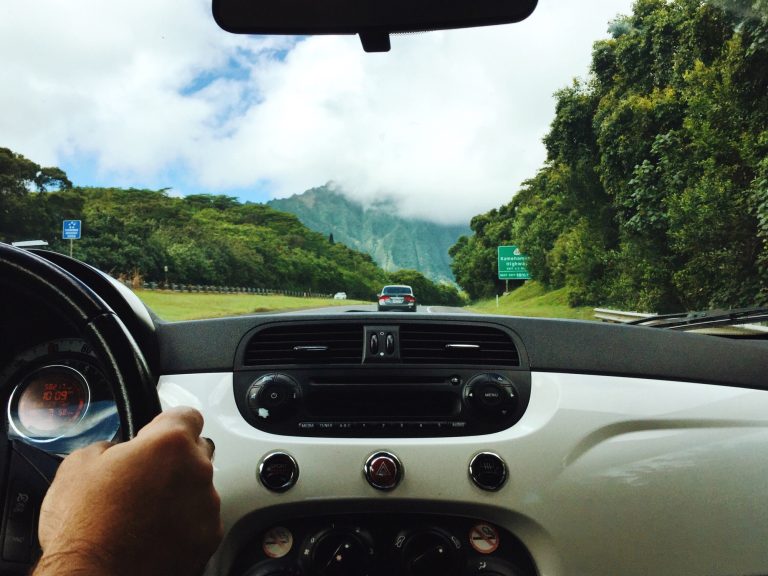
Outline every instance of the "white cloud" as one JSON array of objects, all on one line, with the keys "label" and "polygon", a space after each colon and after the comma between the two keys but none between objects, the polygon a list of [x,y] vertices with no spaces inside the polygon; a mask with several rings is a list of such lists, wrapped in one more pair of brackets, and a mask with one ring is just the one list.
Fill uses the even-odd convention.
[{"label": "white cloud", "polygon": [[[286,39],[258,39],[226,34],[213,24],[208,1],[88,0],[13,2],[0,26],[0,49],[5,56],[0,75],[1,145],[10,147],[41,163],[65,165],[88,154],[101,172],[139,183],[181,165],[187,179],[177,187],[203,187],[217,193],[270,180],[276,196],[290,195],[333,179],[363,202],[389,198],[402,213],[442,221],[461,221],[508,201],[522,180],[532,176],[545,159],[541,141],[553,114],[552,92],[587,72],[592,41],[604,36],[608,20],[630,9],[631,0],[543,1],[529,20],[511,26],[393,37],[391,53],[365,54],[356,37],[313,37],[295,44]],[[192,94],[184,91],[199,75],[224,69],[232,59],[246,72],[224,76]],[[291,48],[284,59],[274,58],[274,50]]]}]

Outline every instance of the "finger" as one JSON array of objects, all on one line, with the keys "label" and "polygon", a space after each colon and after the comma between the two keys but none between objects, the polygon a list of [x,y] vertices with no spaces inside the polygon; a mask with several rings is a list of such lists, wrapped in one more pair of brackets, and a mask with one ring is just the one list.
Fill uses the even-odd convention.
[{"label": "finger", "polygon": [[96,457],[115,445],[115,443],[107,441],[98,441],[100,442],[95,442],[85,447],[72,452],[68,458],[70,459],[81,458],[89,458]]},{"label": "finger", "polygon": [[59,468],[59,469],[69,467],[79,467],[85,462],[91,461],[99,456],[114,445],[114,443],[105,441],[101,441],[89,445],[73,452],[63,460]]},{"label": "finger", "polygon": [[95,442],[86,447],[81,450],[92,453],[98,455],[113,447],[117,443],[108,441],[98,441],[100,442]]},{"label": "finger", "polygon": [[163,432],[175,428],[181,427],[190,434],[191,437],[196,440],[202,431],[204,422],[202,414],[197,410],[193,408],[184,406],[179,406],[167,409],[153,419],[153,421],[142,429],[137,436],[145,435],[151,432]]},{"label": "finger", "polygon": [[193,434],[196,439],[203,430],[204,421],[202,413],[194,408],[186,406],[178,406],[165,410],[159,417],[165,420],[172,420],[176,423],[181,423],[187,427]]},{"label": "finger", "polygon": [[198,443],[202,448],[207,455],[210,460],[213,461],[215,450],[215,444],[212,439],[207,437],[201,436]]}]

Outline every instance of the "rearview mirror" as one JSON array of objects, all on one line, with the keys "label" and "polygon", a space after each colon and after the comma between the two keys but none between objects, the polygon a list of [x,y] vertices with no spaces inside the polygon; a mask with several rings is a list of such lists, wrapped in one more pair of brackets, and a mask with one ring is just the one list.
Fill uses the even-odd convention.
[{"label": "rearview mirror", "polygon": [[388,51],[390,47],[389,34],[394,33],[450,29],[512,23],[524,20],[536,8],[537,0],[270,0],[213,0],[213,16],[220,27],[229,32],[247,34],[311,35],[316,34],[359,34],[365,51],[370,52]]}]

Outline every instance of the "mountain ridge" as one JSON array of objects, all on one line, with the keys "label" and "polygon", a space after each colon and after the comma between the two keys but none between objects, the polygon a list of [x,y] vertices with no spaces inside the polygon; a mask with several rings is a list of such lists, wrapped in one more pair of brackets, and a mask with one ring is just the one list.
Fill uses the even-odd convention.
[{"label": "mountain ridge", "polygon": [[333,239],[354,249],[368,253],[384,270],[415,269],[434,281],[455,282],[450,266],[451,260],[448,251],[462,235],[468,235],[471,231],[468,225],[443,225],[424,220],[403,218],[381,207],[366,207],[325,185],[286,198],[270,200],[267,204],[274,209],[293,214],[310,229],[328,236],[333,235]]}]

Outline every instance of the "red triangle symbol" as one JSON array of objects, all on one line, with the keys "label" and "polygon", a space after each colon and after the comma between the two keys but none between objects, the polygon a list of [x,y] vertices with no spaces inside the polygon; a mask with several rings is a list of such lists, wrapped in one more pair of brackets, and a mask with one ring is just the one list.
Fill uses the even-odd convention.
[{"label": "red triangle symbol", "polygon": [[377,477],[387,477],[392,475],[392,472],[390,470],[386,461],[384,461],[378,468],[375,475]]}]

